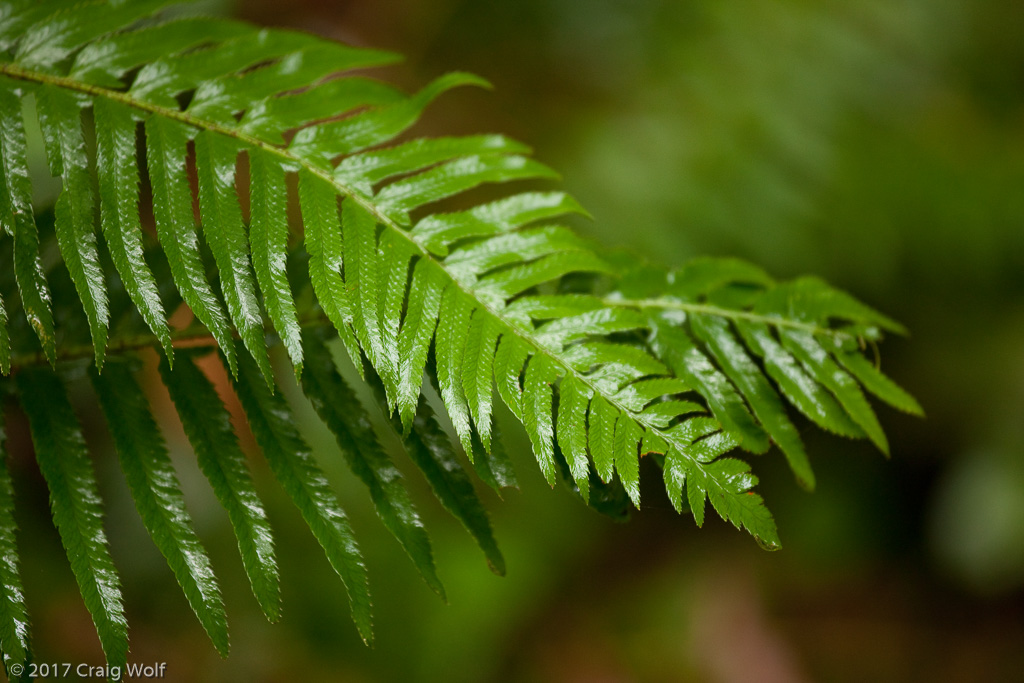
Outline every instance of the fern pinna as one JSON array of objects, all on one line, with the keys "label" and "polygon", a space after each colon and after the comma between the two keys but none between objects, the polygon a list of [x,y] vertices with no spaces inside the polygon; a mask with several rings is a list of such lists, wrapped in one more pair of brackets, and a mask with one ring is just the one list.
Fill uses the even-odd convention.
[{"label": "fern pinna", "polygon": [[[486,84],[470,74],[448,73],[411,96],[353,70],[390,64],[394,54],[339,45],[309,35],[198,16],[160,0],[3,0],[0,4],[0,253],[7,264],[0,277],[0,385],[26,414],[57,527],[110,664],[124,664],[128,642],[118,577],[106,545],[94,470],[65,385],[88,372],[139,513],[218,651],[228,652],[227,623],[219,586],[190,521],[164,441],[136,375],[137,353],[157,347],[161,374],[202,470],[230,520],[254,595],[269,619],[279,617],[279,586],[270,527],[221,397],[195,359],[217,349],[271,471],[295,504],[347,588],[355,623],[365,641],[372,637],[368,579],[350,524],[276,386],[269,353],[280,342],[305,395],[334,435],[352,473],[365,484],[380,516],[433,590],[444,596],[427,536],[397,469],[379,443],[367,411],[343,378],[327,345],[333,337],[367,382],[438,499],[475,536],[494,572],[505,565],[462,458],[424,399],[424,380],[434,382],[473,471],[495,489],[517,484],[495,427],[496,395],[524,426],[547,482],[563,480],[593,506],[612,513],[640,503],[639,458],[658,463],[671,504],[703,523],[706,505],[770,549],[780,546],[772,517],[753,488],[758,481],[734,450],[763,453],[776,443],[802,485],[812,489],[815,479],[789,409],[838,434],[888,444],[863,390],[902,410],[919,413],[918,403],[883,375],[863,351],[886,331],[901,332],[901,326],[815,278],[778,284],[756,267],[729,259],[703,259],[670,271],[598,251],[557,221],[584,209],[559,191],[524,191],[476,206],[456,198],[484,184],[554,178],[525,146],[499,135],[418,139],[407,134],[431,100],[452,87]],[[27,620],[18,571],[7,463],[0,473],[0,643],[6,664],[24,661],[29,651]],[[37,119],[51,174],[63,181],[50,221],[35,218],[27,155]],[[186,306],[195,320],[183,329],[168,325],[168,315]]]}]

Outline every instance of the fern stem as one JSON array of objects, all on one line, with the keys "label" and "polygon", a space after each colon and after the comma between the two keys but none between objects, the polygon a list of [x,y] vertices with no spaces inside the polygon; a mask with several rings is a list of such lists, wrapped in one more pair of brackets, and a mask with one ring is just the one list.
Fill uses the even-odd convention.
[{"label": "fern stem", "polygon": [[[180,330],[172,330],[170,336],[173,347],[179,348],[219,347],[218,341],[209,331],[200,326],[190,326]],[[126,353],[153,347],[160,348],[161,340],[152,332],[121,338],[110,343],[107,348],[110,353]],[[35,353],[19,354],[11,357],[11,373],[21,368],[49,364],[49,360],[41,350]],[[58,357],[60,361],[88,358],[94,356],[94,347],[90,344],[81,344],[59,349]],[[321,311],[300,316],[299,323],[302,329],[314,328],[331,325]],[[233,338],[240,338],[237,330],[232,329]],[[273,328],[267,327],[266,333],[273,333]]]},{"label": "fern stem", "polygon": [[693,314],[707,315],[732,320],[745,320],[775,327],[797,329],[817,335],[830,336],[838,340],[853,338],[846,332],[796,320],[759,314],[753,312],[723,308],[707,304],[694,303],[665,298],[647,299],[630,299],[615,297],[606,297],[601,300],[606,306],[645,309],[651,308],[680,311]]}]

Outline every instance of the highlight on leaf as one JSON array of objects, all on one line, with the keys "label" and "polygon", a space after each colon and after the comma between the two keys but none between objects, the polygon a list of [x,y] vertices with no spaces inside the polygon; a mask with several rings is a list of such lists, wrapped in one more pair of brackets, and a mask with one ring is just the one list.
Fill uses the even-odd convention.
[{"label": "highlight on leaf", "polygon": [[[777,446],[803,487],[814,488],[814,472],[799,432],[803,418],[843,437],[866,438],[887,455],[889,445],[867,395],[916,415],[921,407],[864,353],[887,333],[903,334],[899,324],[813,277],[778,283],[757,267],[732,259],[699,259],[672,270],[603,252],[562,224],[587,213],[572,197],[549,187],[556,175],[523,145],[498,134],[424,138],[413,131],[425,108],[451,87],[488,85],[477,76],[450,72],[409,95],[361,71],[395,61],[391,53],[350,47],[308,35],[167,11],[164,0],[99,1],[69,8],[59,0],[0,0],[0,237],[11,264],[0,286],[0,390],[12,384],[31,426],[37,461],[50,490],[55,522],[110,664],[123,663],[128,643],[117,575],[107,547],[93,468],[65,387],[86,363],[137,509],[201,623],[222,655],[228,651],[226,616],[214,572],[189,519],[161,432],[131,362],[157,350],[160,376],[202,471],[230,523],[253,594],[268,620],[281,617],[281,593],[272,530],[223,400],[196,360],[216,349],[265,460],[345,585],[357,631],[367,643],[372,639],[371,579],[343,508],[315,454],[298,430],[272,362],[279,344],[314,412],[334,435],[346,465],[368,492],[379,518],[435,593],[445,595],[424,525],[404,483],[406,462],[383,449],[370,414],[343,376],[359,374],[436,499],[468,529],[494,573],[505,573],[505,562],[470,471],[497,491],[518,485],[498,427],[507,412],[521,423],[540,471],[550,486],[562,480],[594,509],[619,518],[641,504],[641,473],[661,470],[668,502],[703,526],[708,511],[748,532],[765,548],[779,548],[779,534],[740,450],[759,455]],[[24,125],[31,111],[38,117],[51,173],[63,181],[50,234],[34,218]],[[15,561],[0,567],[0,647],[7,663],[27,658],[26,617]],[[9,477],[0,471],[0,546],[16,559]],[[453,440],[438,420],[423,382],[433,384],[455,432]],[[480,203],[476,190],[487,184],[501,197]],[[330,348],[337,339],[348,360],[337,364]],[[167,322],[179,310],[191,321],[184,328]]]}]

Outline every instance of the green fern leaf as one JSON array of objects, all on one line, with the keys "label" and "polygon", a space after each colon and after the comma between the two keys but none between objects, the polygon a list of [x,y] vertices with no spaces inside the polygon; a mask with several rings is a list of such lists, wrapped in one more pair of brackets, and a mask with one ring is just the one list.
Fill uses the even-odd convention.
[{"label": "green fern leaf", "polygon": [[2,172],[0,192],[0,225],[14,240],[14,272],[26,319],[38,338],[46,357],[52,365],[56,363],[56,347],[49,291],[39,257],[39,239],[32,208],[32,191],[26,156],[25,136],[21,115],[21,103],[17,84],[0,77],[0,168]]},{"label": "green fern leaf", "polygon": [[588,432],[589,444],[596,471],[601,480],[606,483],[611,482],[614,472],[614,454],[613,443],[616,423],[619,418],[619,412],[602,395],[596,395],[591,402],[588,417]]},{"label": "green fern leaf", "polygon": [[760,268],[741,260],[732,258],[711,258],[705,257],[691,260],[673,274],[667,290],[672,296],[685,300],[693,300],[732,284],[740,284],[766,287],[773,284],[772,278]]},{"label": "green fern leaf", "polygon": [[554,178],[558,175],[546,166],[522,156],[497,156],[490,155],[465,157],[430,169],[417,175],[394,182],[384,188],[375,196],[375,200],[386,214],[402,224],[409,223],[408,214],[418,207],[456,195],[483,184],[535,178]]},{"label": "green fern leaf", "polygon": [[918,402],[860,354],[855,352],[842,351],[835,354],[835,358],[852,374],[861,382],[868,391],[887,403],[900,410],[915,415],[924,416],[923,410]]},{"label": "green fern leaf", "polygon": [[666,400],[654,403],[643,409],[641,414],[646,421],[660,428],[668,428],[675,418],[703,412],[704,407],[691,401],[673,400]]},{"label": "green fern leaf", "polygon": [[431,589],[444,599],[445,591],[437,575],[429,539],[402,483],[401,474],[381,448],[365,410],[337,371],[327,348],[321,340],[307,338],[306,349],[307,366],[302,378],[302,388],[320,417],[334,434],[349,467],[368,489],[379,517],[403,547]]},{"label": "green fern leaf", "polygon": [[466,353],[467,339],[473,307],[471,300],[453,283],[447,287],[442,296],[435,342],[435,350],[437,366],[437,377],[440,387],[440,392],[458,436],[467,453],[471,453],[471,426],[469,408],[465,395],[463,384],[463,360]]},{"label": "green fern leaf", "polygon": [[[825,429],[854,437],[867,436],[885,453],[888,445],[874,413],[860,389],[879,377],[854,349],[866,339],[878,339],[881,329],[903,333],[901,325],[815,278],[803,278],[777,286],[761,270],[730,259],[702,259],[676,272],[642,269],[624,279],[613,300],[616,304],[661,310],[650,320],[652,349],[697,388],[732,435],[743,436],[731,426],[723,405],[716,405],[710,383],[700,381],[719,371],[698,361],[708,352],[721,367],[725,380],[739,387],[760,423],[787,456],[799,481],[813,485],[812,474],[798,435],[769,379],[773,380],[787,401]],[[909,408],[917,403],[889,381],[889,395]],[[864,379],[844,367],[847,357],[857,368],[867,366]],[[740,415],[747,409],[739,402],[735,412]],[[694,372],[703,365],[705,373]],[[688,348],[681,354],[680,344]]]},{"label": "green fern leaf", "polygon": [[[644,379],[628,384],[615,394],[615,400],[626,409],[647,414],[650,409],[654,409],[661,404],[655,402],[662,397],[688,393],[692,390],[690,386],[676,377],[659,377],[648,379]],[[681,411],[678,415],[686,414],[687,411]]]},{"label": "green fern leaf", "polygon": [[762,357],[766,372],[777,384],[784,396],[805,415],[823,428],[838,434],[855,438],[862,437],[863,433],[850,419],[825,389],[806,373],[793,356],[782,347],[765,325],[741,321],[736,324],[748,347]]},{"label": "green fern leaf", "polygon": [[615,469],[630,499],[635,507],[640,508],[639,471],[639,447],[644,435],[643,430],[635,420],[622,417],[617,422],[613,439]]},{"label": "green fern leaf", "polygon": [[37,105],[52,176],[62,177],[63,187],[55,207],[55,230],[62,258],[68,269],[86,313],[94,346],[97,365],[102,366],[107,337],[109,314],[104,274],[99,262],[94,225],[94,200],[91,176],[89,171],[81,118],[82,98],[75,94],[53,89],[43,89],[38,92]]},{"label": "green fern leaf", "polygon": [[195,90],[203,82],[239,72],[267,60],[275,60],[283,56],[304,48],[311,40],[310,36],[294,32],[266,29],[254,32],[250,30],[203,50],[186,51],[175,54],[165,55],[154,61],[148,63],[140,70],[128,91],[131,98],[157,106],[178,110],[179,106],[175,98],[181,93]]},{"label": "green fern leaf", "polygon": [[258,364],[266,382],[272,384],[273,380],[265,343],[263,321],[256,295],[254,278],[249,261],[249,249],[242,221],[241,211],[235,188],[235,171],[238,148],[233,139],[203,131],[196,136],[195,148],[200,207],[203,218],[206,240],[214,256],[221,279],[221,287],[232,320],[238,330],[244,344]]},{"label": "green fern leaf", "polygon": [[119,579],[109,552],[103,525],[103,515],[94,472],[79,425],[62,383],[54,373],[48,370],[26,369],[16,377],[22,406],[28,418],[38,465],[49,490],[53,517],[84,601],[95,625],[108,665],[123,667],[126,661],[128,646],[127,626],[123,611]]},{"label": "green fern leaf", "polygon": [[235,347],[226,314],[208,282],[200,254],[198,236],[195,228],[186,168],[186,158],[190,131],[179,123],[162,117],[150,117],[145,124],[149,178],[153,193],[153,211],[156,229],[162,250],[168,261],[174,282],[184,301],[196,317],[210,332],[227,358],[234,374],[237,364]]},{"label": "green fern leaf", "polygon": [[249,29],[245,24],[226,20],[201,17],[187,17],[133,31],[114,34],[86,45],[75,57],[69,74],[71,78],[102,87],[121,88],[127,85],[123,80],[126,73],[168,54],[178,54],[208,42],[218,42],[247,33]]},{"label": "green fern leaf", "polygon": [[[657,355],[669,365],[675,374],[699,390],[724,428],[741,440],[741,444],[746,450],[756,453],[763,453],[769,448],[768,436],[760,426],[756,423],[730,379],[711,363],[706,354],[701,351],[685,331],[672,325],[669,321],[655,319],[651,321],[652,333],[651,344]],[[784,452],[792,452],[797,454],[802,453],[802,443],[788,438],[790,431],[795,438],[795,429],[786,428],[789,423],[783,414],[780,419],[774,403],[760,402],[764,414],[768,415],[769,424],[774,418],[778,423],[772,430],[773,436]],[[721,366],[732,365],[731,377],[740,382],[745,375],[737,370],[727,354],[723,353],[716,357]],[[753,407],[757,399],[751,399],[748,392],[747,397]],[[750,384],[756,383],[756,379],[750,376]],[[763,422],[767,417],[759,417]]]},{"label": "green fern leaf", "polygon": [[487,82],[471,74],[451,73],[437,79],[414,96],[337,121],[328,122],[303,128],[297,133],[289,146],[289,151],[295,156],[313,161],[319,165],[329,165],[330,160],[340,155],[347,155],[385,143],[404,131],[416,122],[428,104],[444,92],[455,87],[468,85],[487,86]]},{"label": "green fern leaf", "polygon": [[523,389],[523,403],[524,425],[531,441],[536,458],[549,485],[555,486],[556,466],[554,459],[553,386],[559,379],[558,370],[547,355],[538,353],[531,357],[526,368]]},{"label": "green fern leaf", "polygon": [[[688,470],[680,457],[680,462],[675,463],[673,469],[685,472],[686,491],[687,501],[697,526],[702,527],[705,520],[705,503],[707,495],[707,474],[699,469]],[[670,495],[675,494],[675,486],[673,486]],[[669,451],[673,454],[678,454],[678,451]],[[673,477],[678,480],[683,477]]]},{"label": "green fern leaf", "polygon": [[516,332],[506,332],[500,337],[494,361],[494,376],[500,397],[520,421],[524,421],[523,390],[520,380],[525,364],[529,356],[529,349]]},{"label": "green fern leaf", "polygon": [[737,526],[746,528],[766,549],[773,550],[780,546],[774,521],[764,506],[760,496],[750,491],[757,483],[757,478],[749,473],[749,464],[733,458],[722,458],[715,461],[708,466],[709,473],[706,479],[706,490],[708,498],[721,517]]},{"label": "green fern leaf", "polygon": [[3,655],[4,666],[9,676],[11,664],[24,664],[29,655],[29,626],[23,586],[19,571],[19,555],[16,543],[16,522],[14,516],[14,494],[9,467],[9,459],[6,447],[6,435],[3,415],[0,411],[0,559],[0,634],[0,649]]},{"label": "green fern leaf", "polygon": [[470,462],[480,479],[494,490],[501,498],[503,489],[509,488],[518,489],[519,485],[512,463],[505,449],[497,422],[492,427],[492,441],[489,449],[485,448],[477,431],[473,431],[472,440],[473,454]]},{"label": "green fern leaf", "polygon": [[308,170],[299,172],[299,193],[301,210],[305,226],[305,243],[309,256],[309,271],[311,283],[320,306],[343,340],[346,349],[357,368],[362,369],[358,344],[350,327],[352,320],[352,309],[341,273],[343,266],[343,247],[341,226],[337,204],[337,196],[326,180]]},{"label": "green fern leaf", "polygon": [[101,375],[94,369],[91,376],[116,447],[124,474],[141,518],[149,534],[167,561],[191,606],[220,654],[226,658],[229,650],[227,623],[222,597],[208,557],[194,530],[171,460],[145,398],[130,369],[122,363],[111,363]]},{"label": "green fern leaf", "polygon": [[560,385],[557,421],[558,442],[561,452],[565,456],[573,478],[585,502],[589,503],[590,496],[589,477],[590,473],[587,452],[587,429],[586,418],[593,392],[575,377],[569,377]]},{"label": "green fern leaf", "polygon": [[[273,144],[285,144],[283,134],[287,131],[300,128],[312,122],[329,119],[363,106],[377,107],[394,103],[402,99],[403,95],[395,88],[372,79],[351,77],[331,80],[317,84],[302,91],[264,99],[247,108],[240,122],[239,130]],[[375,53],[381,56],[377,63],[383,63],[391,59],[384,53]]]},{"label": "green fern leaf", "polygon": [[[548,348],[560,349],[572,343],[594,336],[603,336],[645,328],[646,320],[639,312],[626,309],[603,308],[575,314],[568,314],[545,323],[537,331],[539,340]],[[646,353],[639,356],[634,355],[633,359],[643,358],[639,363],[649,365],[653,363],[654,368],[646,368],[653,374],[657,374],[664,369]],[[614,351],[609,357],[615,357]],[[593,360],[594,364],[602,360]]]},{"label": "green fern leaf", "polygon": [[24,0],[14,0],[0,6],[0,50],[7,51],[21,36],[27,27],[54,11],[54,6],[40,3],[29,3]]},{"label": "green fern leaf", "polygon": [[414,226],[412,234],[426,249],[439,256],[448,256],[450,244],[469,238],[490,236],[518,229],[534,222],[570,213],[587,214],[577,201],[565,193],[553,192],[549,193],[526,193],[513,196],[461,212],[428,216]]},{"label": "green fern leaf", "polygon": [[[666,374],[667,368],[642,349],[630,345],[596,341],[589,341],[570,346],[562,350],[562,356],[573,369],[581,373],[587,373],[587,380],[598,390],[612,396],[630,383],[648,376]],[[538,336],[545,339],[542,327]]]},{"label": "green fern leaf", "polygon": [[399,351],[402,311],[405,305],[410,266],[416,250],[413,244],[393,232],[385,232],[380,235],[378,254],[382,267],[382,275],[378,289],[379,346],[381,355],[382,378],[388,391],[389,409],[393,411],[397,408],[403,388],[402,369],[404,358]]},{"label": "green fern leaf", "polygon": [[359,343],[375,367],[381,368],[381,375],[390,398],[394,395],[395,387],[390,383],[392,359],[385,356],[380,325],[379,304],[379,295],[381,284],[381,259],[377,249],[376,225],[373,219],[362,207],[350,200],[344,200],[341,211],[344,240],[344,273],[346,290],[352,295],[351,307],[352,325]]},{"label": "green fern leaf", "polygon": [[585,242],[566,228],[558,226],[544,226],[537,228],[526,229],[503,235],[458,249],[449,255],[445,262],[448,269],[457,278],[466,280],[502,266],[530,260],[560,252],[585,249]]},{"label": "green fern leaf", "polygon": [[389,54],[368,50],[356,49],[324,41],[306,45],[300,50],[284,55],[281,60],[269,65],[235,74],[226,74],[203,82],[197,87],[187,110],[192,116],[224,123],[230,126],[235,126],[234,112],[244,109],[252,103],[285,92],[300,89],[332,73],[349,69],[376,66],[392,61]]},{"label": "green fern leaf", "polygon": [[280,394],[275,394],[260,378],[260,370],[247,357],[240,360],[239,373],[234,386],[248,419],[251,428],[275,476],[301,513],[303,518],[324,550],[328,560],[345,584],[355,623],[364,642],[369,643],[373,640],[370,594],[364,565],[349,523],[323,473],[315,461],[309,448],[296,430],[294,417]]},{"label": "green fern leaf", "polygon": [[[339,181],[363,189],[366,194],[372,194],[372,186],[393,177],[419,171],[464,157],[478,155],[529,153],[529,147],[500,135],[482,135],[478,136],[418,139],[389,148],[369,151],[345,157],[335,168],[334,177]],[[428,192],[429,197],[436,196]]]},{"label": "green fern leaf", "polygon": [[245,459],[232,429],[229,415],[211,383],[188,356],[183,355],[172,370],[165,359],[161,362],[160,373],[172,399],[189,441],[195,451],[200,469],[209,481],[218,500],[227,512],[237,540],[242,561],[256,599],[269,621],[277,621],[280,616],[280,596],[279,579],[270,525],[251,478]]},{"label": "green fern leaf", "polygon": [[[437,423],[433,411],[421,396],[412,426],[404,438],[404,445],[410,457],[426,478],[432,490],[445,509],[460,521],[474,538],[484,553],[491,571],[499,575],[505,575],[505,562],[495,540],[487,513],[476,493],[467,473],[459,461],[448,437]],[[381,408],[387,410],[386,398],[379,382],[372,382]],[[397,429],[400,425],[392,416],[392,422]]]},{"label": "green fern leaf", "polygon": [[122,28],[159,10],[166,2],[162,0],[139,0],[109,6],[105,4],[88,4],[55,12],[47,18],[32,24],[21,37],[15,55],[16,61],[29,68],[50,69],[73,53],[76,49],[97,38]]},{"label": "green fern leaf", "polygon": [[722,321],[703,317],[696,317],[691,322],[692,329],[708,347],[715,358],[739,387],[757,417],[766,428],[785,455],[799,482],[808,489],[814,489],[815,479],[797,430],[788,417],[778,395],[732,333]]},{"label": "green fern leaf", "polygon": [[491,273],[480,279],[475,293],[488,303],[507,300],[537,286],[560,278],[571,273],[612,273],[610,266],[597,256],[587,251],[570,251],[555,253],[529,263]]},{"label": "green fern leaf", "polygon": [[476,432],[485,451],[491,451],[493,373],[492,369],[499,332],[499,326],[493,316],[484,309],[478,308],[473,312],[466,338],[462,377],[464,393]]},{"label": "green fern leaf", "polygon": [[406,431],[411,427],[417,408],[431,341],[435,333],[444,285],[443,273],[433,262],[421,258],[414,267],[411,280],[407,311],[401,325],[398,338],[399,380],[397,403],[402,425]]},{"label": "green fern leaf", "polygon": [[299,322],[286,271],[286,259],[288,236],[285,175],[282,168],[264,149],[249,150],[250,186],[250,213],[249,240],[252,251],[252,263],[267,312],[297,371],[301,370],[303,358]]},{"label": "green fern leaf", "polygon": [[138,208],[138,176],[135,139],[136,123],[131,110],[125,106],[110,100],[99,99],[94,102],[97,142],[97,170],[99,182],[101,228],[109,251],[123,283],[133,302],[169,357],[173,357],[170,335],[155,278],[144,258],[141,227]]},{"label": "green fern leaf", "polygon": [[887,455],[889,450],[887,440],[875,414],[856,381],[838,365],[812,335],[807,332],[787,329],[779,332],[783,346],[793,354],[803,365],[811,376],[817,378],[836,398],[846,412],[880,450]]},{"label": "green fern leaf", "polygon": [[756,311],[772,315],[780,315],[791,319],[815,323],[826,323],[831,320],[853,321],[879,327],[897,334],[906,334],[906,327],[855,299],[850,295],[835,288],[816,277],[802,277],[790,282],[776,287],[761,298],[755,307]]},{"label": "green fern leaf", "polygon": [[[255,279],[260,285],[269,316],[296,359],[297,336],[283,269],[271,278],[270,259],[282,250],[285,206],[267,204],[262,170],[276,178],[297,170],[313,291],[359,369],[364,352],[384,384],[388,409],[397,409],[406,429],[410,429],[432,343],[439,389],[463,447],[472,459],[491,449],[492,377],[503,400],[524,423],[547,480],[557,475],[555,408],[562,387],[583,383],[592,391],[585,434],[599,476],[610,481],[617,472],[633,502],[639,501],[638,460],[642,443],[679,451],[682,477],[693,469],[711,477],[695,439],[681,436],[710,425],[699,403],[680,396],[695,388],[729,432],[755,453],[767,449],[769,435],[784,448],[801,480],[813,482],[801,444],[768,377],[790,402],[830,430],[861,436],[860,422],[874,430],[854,392],[814,376],[828,366],[795,357],[775,328],[831,331],[832,319],[894,330],[892,323],[843,294],[808,279],[779,288],[760,270],[735,261],[701,260],[663,280],[660,292],[655,271],[638,278],[644,299],[628,299],[629,279],[609,298],[553,292],[583,274],[617,276],[616,270],[563,227],[529,224],[581,209],[560,193],[525,193],[448,215],[432,215],[423,207],[489,182],[551,177],[553,172],[521,155],[525,151],[497,135],[412,141],[380,149],[415,123],[430,100],[453,86],[484,83],[466,74],[448,74],[407,98],[363,78],[339,78],[304,89],[332,69],[386,63],[391,56],[338,46],[288,32],[264,31],[228,37],[229,31],[204,50],[172,52],[141,66],[125,93],[35,71],[17,63],[4,71],[46,87],[67,88],[132,106],[144,118],[172,118],[195,130],[200,206],[232,320],[270,383]],[[247,241],[233,184],[238,153],[242,150],[253,160],[254,220]],[[566,426],[566,444],[577,489],[586,485],[581,435]],[[675,373],[688,388],[657,396],[630,389],[635,383],[671,379]],[[313,106],[313,92],[338,94],[342,111],[367,107],[349,117]],[[113,74],[84,66],[105,60],[92,55],[78,73]],[[299,127],[288,143],[281,135],[289,122]],[[136,43],[120,35],[110,40],[127,50]],[[490,461],[479,468],[486,480],[494,474]],[[175,98],[191,91],[184,111]],[[411,226],[413,210],[427,214]],[[249,253],[254,254],[255,278],[249,269]]]}]

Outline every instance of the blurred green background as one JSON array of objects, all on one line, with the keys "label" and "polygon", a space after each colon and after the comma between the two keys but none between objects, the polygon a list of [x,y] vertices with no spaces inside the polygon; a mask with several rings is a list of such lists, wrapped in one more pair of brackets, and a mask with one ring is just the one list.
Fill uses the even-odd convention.
[{"label": "blurred green background", "polygon": [[[645,509],[622,526],[544,484],[521,432],[505,420],[523,489],[502,501],[483,489],[508,566],[507,578],[493,577],[468,535],[444,513],[415,476],[408,478],[431,535],[450,604],[444,606],[423,584],[344,467],[328,433],[307,414],[305,427],[353,520],[369,566],[376,611],[377,644],[365,649],[350,622],[343,589],[299,517],[264,469],[256,469],[277,534],[283,577],[284,619],[266,625],[246,585],[226,520],[195,467],[180,429],[169,432],[190,506],[223,583],[232,633],[232,656],[223,662],[210,646],[134,511],[102,433],[94,436],[114,554],[124,578],[134,662],[168,661],[171,680],[222,681],[918,681],[1021,681],[1024,671],[1024,14],[1020,0],[494,0],[403,0],[344,2],[256,0],[224,8],[250,21],[309,30],[352,43],[392,49],[408,57],[383,77],[413,89],[446,70],[471,70],[493,81],[496,91],[457,91],[436,104],[421,130],[448,133],[500,131],[528,142],[596,217],[577,226],[583,233],[670,265],[704,254],[747,257],[780,277],[816,273],[907,324],[913,336],[882,344],[883,368],[919,398],[929,417],[922,421],[879,409],[893,446],[891,462],[869,447],[803,429],[820,484],[812,495],[798,489],[778,456],[755,460],[763,494],[777,518],[784,549],[772,555],[715,518],[699,531],[650,485]],[[25,579],[39,661],[101,661],[98,645],[46,512],[46,493],[29,461],[16,464]]]}]

